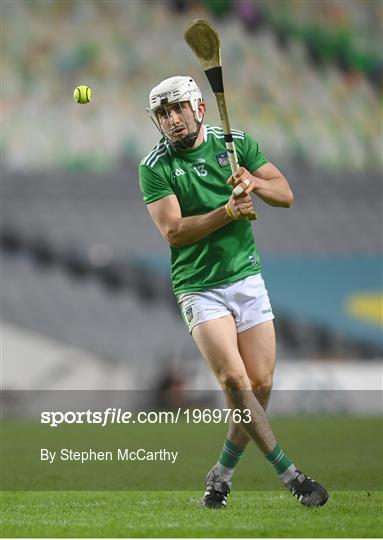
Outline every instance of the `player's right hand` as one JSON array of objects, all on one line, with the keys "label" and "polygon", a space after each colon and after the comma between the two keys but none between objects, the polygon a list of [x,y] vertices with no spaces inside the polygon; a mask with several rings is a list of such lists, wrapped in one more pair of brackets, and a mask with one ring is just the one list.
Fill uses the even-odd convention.
[{"label": "player's right hand", "polygon": [[229,199],[227,204],[232,213],[235,217],[235,219],[246,218],[250,215],[254,213],[254,209],[252,201],[250,194],[243,194],[239,196],[232,194]]}]

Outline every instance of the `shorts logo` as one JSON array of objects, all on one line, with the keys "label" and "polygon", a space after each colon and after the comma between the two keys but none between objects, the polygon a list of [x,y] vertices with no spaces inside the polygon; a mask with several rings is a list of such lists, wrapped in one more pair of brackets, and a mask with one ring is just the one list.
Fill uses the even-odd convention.
[{"label": "shorts logo", "polygon": [[269,309],[264,310],[263,309],[262,314],[272,313],[272,309],[270,307]]},{"label": "shorts logo", "polygon": [[229,160],[228,153],[226,150],[225,152],[216,156],[216,158],[220,166],[221,167],[225,167],[229,165],[230,161]]},{"label": "shorts logo", "polygon": [[192,305],[185,310],[185,316],[189,324],[192,321],[193,317],[193,312]]}]

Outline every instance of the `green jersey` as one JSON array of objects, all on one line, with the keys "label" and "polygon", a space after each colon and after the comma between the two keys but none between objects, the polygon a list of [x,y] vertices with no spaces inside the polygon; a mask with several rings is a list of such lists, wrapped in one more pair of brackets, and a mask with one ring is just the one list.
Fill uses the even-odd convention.
[{"label": "green jersey", "polygon": [[[226,183],[231,171],[222,128],[204,125],[204,142],[196,148],[178,152],[163,138],[141,162],[139,167],[140,185],[146,205],[172,194],[177,197],[183,217],[205,214],[226,204],[232,192],[232,187]],[[177,294],[188,292],[201,291],[231,283],[261,271],[260,260],[254,239],[250,222],[244,218],[231,222],[193,244],[180,247],[171,247],[171,269],[173,290]],[[232,130],[237,152],[239,164],[252,172],[268,162],[260,150],[256,141],[242,131]]]}]

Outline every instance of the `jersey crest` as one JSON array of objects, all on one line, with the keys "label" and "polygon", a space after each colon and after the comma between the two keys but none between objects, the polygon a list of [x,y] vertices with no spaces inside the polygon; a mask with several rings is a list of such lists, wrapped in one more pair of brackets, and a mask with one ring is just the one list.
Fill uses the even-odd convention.
[{"label": "jersey crest", "polygon": [[220,166],[220,167],[224,167],[228,166],[230,162],[229,159],[228,152],[226,151],[216,156],[216,158]]}]

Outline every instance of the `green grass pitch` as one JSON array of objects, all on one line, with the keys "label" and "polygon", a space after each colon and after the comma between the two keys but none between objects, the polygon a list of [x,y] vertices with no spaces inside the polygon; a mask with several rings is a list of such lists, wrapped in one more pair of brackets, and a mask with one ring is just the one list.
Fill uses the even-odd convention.
[{"label": "green grass pitch", "polygon": [[382,516],[382,494],[378,492],[332,492],[327,506],[312,509],[303,507],[287,492],[233,492],[228,510],[214,511],[199,507],[201,492],[11,492],[3,495],[3,519],[2,536],[11,537],[138,537],[318,537],[380,537],[383,531]]},{"label": "green grass pitch", "polygon": [[[83,491],[48,491],[51,485],[47,479],[46,487],[36,487],[34,491],[2,491],[1,537],[63,537],[117,538],[122,537],[266,537],[383,537],[383,504],[382,423],[380,418],[325,417],[302,417],[272,418],[272,424],[285,450],[305,472],[322,482],[329,489],[330,499],[323,508],[307,508],[302,506],[279,482],[268,463],[255,448],[248,448],[236,472],[228,509],[219,511],[200,508],[204,477],[209,467],[216,459],[227,428],[223,425],[209,426],[207,431],[182,424],[175,430],[165,426],[149,427],[141,435],[140,442],[145,448],[153,444],[153,436],[160,445],[165,442],[173,448],[189,434],[196,442],[197,451],[178,468],[168,466],[166,475],[160,478],[162,469],[126,465],[121,468],[103,468],[102,464],[97,464],[81,479]],[[32,483],[45,468],[34,469],[31,461],[23,464],[22,459],[32,455],[37,432],[33,427],[14,430],[12,425],[7,432],[12,443],[2,463],[3,473],[7,464],[13,479],[29,473]],[[114,475],[113,486],[106,491],[91,490],[90,483],[95,475],[102,480],[105,474]],[[156,473],[157,491],[149,491],[145,486],[150,471]],[[60,444],[69,444],[69,430],[61,435]],[[78,476],[83,469],[80,464],[69,484],[78,480]],[[125,429],[116,431],[116,437],[134,431]],[[31,440],[27,453],[17,453]],[[63,474],[64,469],[47,469],[58,474]],[[174,491],[168,484],[184,491]]]}]

